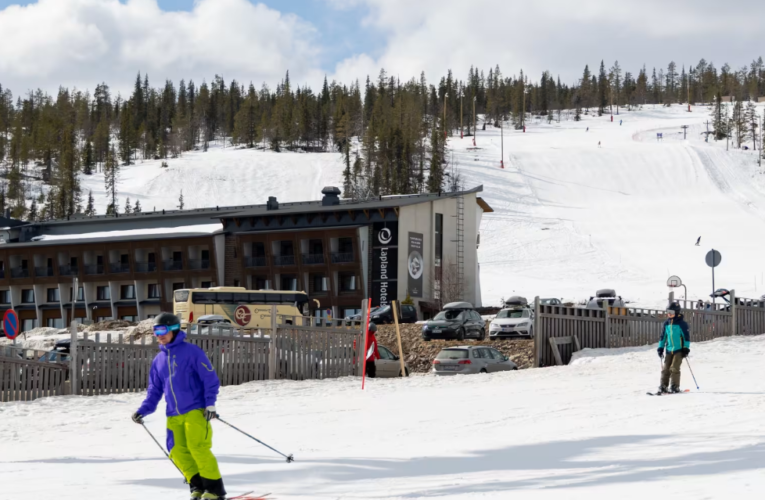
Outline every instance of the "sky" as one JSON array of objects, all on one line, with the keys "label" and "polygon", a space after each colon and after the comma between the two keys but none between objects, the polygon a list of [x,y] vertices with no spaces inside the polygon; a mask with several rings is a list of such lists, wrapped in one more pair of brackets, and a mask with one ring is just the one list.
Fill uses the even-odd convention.
[{"label": "sky", "polygon": [[521,69],[535,81],[547,69],[567,83],[575,83],[586,63],[595,70],[603,59],[608,69],[617,59],[624,70],[637,73],[642,66],[661,68],[674,60],[679,67],[697,64],[702,57],[720,67],[726,61],[736,70],[760,56],[760,21],[765,15],[765,3],[760,0],[729,0],[721,10],[716,0],[576,0],[549,0],[534,2],[523,0],[257,0],[0,0],[0,83],[18,95],[36,87],[53,93],[60,85],[90,90],[99,82],[107,82],[113,90],[128,92],[137,73],[148,73],[154,86],[167,80],[210,80],[218,73],[228,82],[235,77],[240,83],[275,86],[289,70],[292,83],[319,86],[325,76],[345,83],[377,77],[381,69],[404,80],[424,74],[433,83],[451,69],[458,78],[465,78],[471,65],[487,71],[499,64],[504,76],[517,75]]}]

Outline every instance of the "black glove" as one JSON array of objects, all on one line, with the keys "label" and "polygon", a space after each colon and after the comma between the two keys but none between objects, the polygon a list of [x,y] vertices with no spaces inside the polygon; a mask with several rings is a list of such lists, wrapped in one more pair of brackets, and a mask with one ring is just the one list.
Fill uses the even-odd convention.
[{"label": "black glove", "polygon": [[662,358],[663,358],[664,354],[664,349],[662,348],[658,348],[657,351],[659,357]]},{"label": "black glove", "polygon": [[143,418],[144,416],[137,412],[132,415],[132,419],[135,423],[139,424],[143,424]]},{"label": "black glove", "polygon": [[681,351],[683,359],[684,358],[685,358],[689,355],[690,351],[690,349],[688,348],[683,348]]},{"label": "black glove", "polygon": [[218,417],[217,416],[217,415],[215,406],[208,406],[204,411],[204,415],[205,419],[209,422],[211,420]]}]

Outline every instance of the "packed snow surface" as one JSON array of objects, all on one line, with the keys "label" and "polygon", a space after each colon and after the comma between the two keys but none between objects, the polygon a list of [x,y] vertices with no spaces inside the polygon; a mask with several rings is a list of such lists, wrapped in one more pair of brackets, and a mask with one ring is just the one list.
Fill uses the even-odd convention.
[{"label": "packed snow surface", "polygon": [[[628,499],[760,499],[765,488],[765,437],[761,434],[765,387],[761,373],[765,336],[728,338],[692,345],[690,361],[702,390],[697,391],[685,364],[681,384],[692,392],[661,398],[644,394],[658,386],[659,360],[654,347],[585,352],[568,366],[456,377],[414,376],[407,379],[369,379],[363,393],[358,378],[303,382],[273,381],[223,388],[217,406],[223,418],[296,459],[292,464],[221,423],[213,422],[214,446],[228,491],[233,494],[253,490],[259,493],[272,492],[279,500],[392,499]],[[64,500],[87,498],[184,500],[189,494],[175,470],[143,429],[129,419],[145,394],[47,398],[28,403],[0,403],[0,480],[3,499],[53,498]],[[158,413],[146,419],[148,428],[164,443],[164,406],[161,402]]]},{"label": "packed snow surface", "polygon": [[[500,169],[502,131],[488,124],[485,131],[479,127],[474,150],[471,137],[450,137],[448,159],[460,170],[467,187],[484,184],[483,196],[497,212],[484,215],[479,253],[483,305],[499,305],[499,298],[513,295],[555,297],[582,302],[601,288],[613,288],[628,301],[647,307],[666,307],[668,276],[678,274],[687,286],[690,299],[708,298],[712,290],[711,270],[703,259],[712,247],[722,253],[722,262],[716,271],[716,286],[736,290],[739,296],[757,298],[765,293],[765,264],[761,256],[765,241],[765,180],[749,139],[750,150],[726,149],[726,142],[703,141],[710,112],[707,106],[695,106],[690,114],[684,106],[676,105],[671,108],[647,106],[641,110],[620,110],[620,115],[586,116],[579,123],[564,114],[560,122],[529,118],[526,133],[504,126],[505,169]],[[683,125],[688,125],[687,140],[683,140]],[[657,133],[663,133],[663,141],[657,141]],[[694,246],[701,235],[701,246]]]}]

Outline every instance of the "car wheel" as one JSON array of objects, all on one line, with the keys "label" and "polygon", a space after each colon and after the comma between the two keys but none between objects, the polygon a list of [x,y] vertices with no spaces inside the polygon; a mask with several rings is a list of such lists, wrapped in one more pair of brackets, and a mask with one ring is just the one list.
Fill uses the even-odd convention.
[{"label": "car wheel", "polygon": [[488,373],[486,369],[484,368],[482,368],[479,373]]},{"label": "car wheel", "polygon": [[431,340],[431,338],[427,337],[423,337],[422,340],[426,342],[430,342]]},{"label": "car wheel", "polygon": [[[409,375],[409,371],[407,367],[405,370],[405,374],[404,376],[408,377]],[[402,375],[401,371],[400,370],[398,376],[401,377]]]},{"label": "car wheel", "polygon": [[456,340],[461,341],[463,341],[465,337],[465,332],[464,328],[460,328],[457,332],[456,336]]},{"label": "car wheel", "polygon": [[533,327],[529,329],[529,338],[532,339],[534,338],[534,332]]},{"label": "car wheel", "polygon": [[512,368],[511,371],[517,371],[518,369],[518,367],[516,366]]},{"label": "car wheel", "polygon": [[478,339],[479,341],[483,341],[486,340],[486,334],[485,329],[481,329]]}]

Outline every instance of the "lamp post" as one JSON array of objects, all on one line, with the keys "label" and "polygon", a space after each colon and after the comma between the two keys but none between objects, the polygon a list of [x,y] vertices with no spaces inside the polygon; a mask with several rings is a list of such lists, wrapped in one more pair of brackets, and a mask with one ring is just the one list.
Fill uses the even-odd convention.
[{"label": "lamp post", "polygon": [[464,91],[461,84],[460,85],[460,119],[461,139],[465,138],[464,137],[463,118],[463,97]]},{"label": "lamp post", "polygon": [[477,122],[476,107],[477,96],[473,96],[473,126],[474,130],[473,137],[473,147],[476,147],[477,126]]},{"label": "lamp post", "polygon": [[448,94],[449,93],[445,92],[444,99],[444,117],[443,121],[444,129],[444,137],[446,140],[447,136],[446,113],[446,109]]},{"label": "lamp post", "polygon": [[504,169],[504,144],[503,127],[503,123],[504,121],[503,116],[500,116],[501,141],[501,168]]}]

